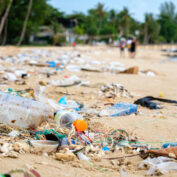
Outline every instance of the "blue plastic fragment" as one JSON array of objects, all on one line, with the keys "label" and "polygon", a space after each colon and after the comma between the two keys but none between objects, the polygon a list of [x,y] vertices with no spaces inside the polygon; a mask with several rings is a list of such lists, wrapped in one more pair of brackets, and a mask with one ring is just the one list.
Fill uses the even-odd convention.
[{"label": "blue plastic fragment", "polygon": [[68,97],[64,96],[62,97],[61,97],[58,103],[60,104],[67,105],[67,98]]},{"label": "blue plastic fragment", "polygon": [[79,108],[75,108],[75,111],[81,111],[81,109]]},{"label": "blue plastic fragment", "polygon": [[[61,143],[62,146],[69,145],[68,140],[68,138],[66,137],[62,139],[62,145]],[[72,139],[71,138],[71,143],[75,145],[77,143]]]},{"label": "blue plastic fragment", "polygon": [[48,63],[50,67],[55,68],[57,65],[57,63],[53,61],[48,61],[50,62],[46,62]]},{"label": "blue plastic fragment", "polygon": [[175,143],[166,143],[162,145],[162,148],[175,147],[177,146],[177,142]]},{"label": "blue plastic fragment", "polygon": [[101,149],[104,151],[110,151],[110,149],[106,146],[105,146]]}]

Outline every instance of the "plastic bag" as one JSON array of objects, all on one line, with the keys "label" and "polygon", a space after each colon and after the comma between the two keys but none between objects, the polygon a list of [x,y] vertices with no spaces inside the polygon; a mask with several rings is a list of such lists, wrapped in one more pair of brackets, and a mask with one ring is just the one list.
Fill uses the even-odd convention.
[{"label": "plastic bag", "polygon": [[165,157],[151,158],[149,157],[141,163],[139,167],[140,168],[141,168],[145,165],[150,165],[150,167],[147,173],[147,175],[155,175],[157,171],[159,171],[164,174],[169,172],[170,171],[177,171],[177,163],[175,162],[173,162],[173,160],[169,158]]}]

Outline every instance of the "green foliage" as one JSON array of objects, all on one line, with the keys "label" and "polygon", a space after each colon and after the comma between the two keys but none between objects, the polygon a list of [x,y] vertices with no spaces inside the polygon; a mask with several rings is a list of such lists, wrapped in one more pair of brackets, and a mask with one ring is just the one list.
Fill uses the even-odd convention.
[{"label": "green foliage", "polygon": [[60,46],[66,44],[66,40],[65,36],[57,35],[56,34],[53,38],[53,45],[57,45]]},{"label": "green foliage", "polygon": [[106,24],[101,28],[100,33],[100,35],[115,34],[117,32],[115,28],[112,26],[108,24]]},{"label": "green foliage", "polygon": [[159,20],[158,20],[160,25],[161,25],[160,35],[164,37],[167,43],[168,42],[177,42],[177,15],[175,11],[175,5],[171,2],[167,3],[166,1],[165,3],[161,5],[161,11],[159,16]]},{"label": "green foliage", "polygon": [[[87,26],[88,32],[93,35],[100,35],[100,33],[104,25],[107,23],[108,19],[108,14],[105,10],[104,8],[104,4],[98,3],[98,4],[95,9],[91,9],[88,11]],[[94,31],[95,29],[95,33]]]},{"label": "green foliage", "polygon": [[154,17],[152,13],[146,13],[145,16],[145,22],[142,26],[143,28],[144,44],[152,43],[156,43],[158,40],[159,36],[160,26],[159,24]]},{"label": "green foliage", "polygon": [[157,41],[155,42],[159,44],[162,43],[166,43],[166,39],[162,36],[159,36]]},{"label": "green foliage", "polygon": [[61,33],[65,31],[65,30],[62,24],[58,23],[58,19],[63,17],[64,15],[64,13],[63,12],[59,12],[58,9],[51,7],[53,6],[47,5],[46,13],[46,17],[44,18],[44,22],[45,26],[49,26],[53,31],[56,35],[56,33]]},{"label": "green foliage", "polygon": [[166,40],[166,42],[173,42],[177,41],[177,24],[173,21],[167,16],[161,16],[159,20],[160,25],[161,23],[161,29],[160,34],[162,37],[163,35]]},{"label": "green foliage", "polygon": [[82,27],[78,26],[74,27],[72,30],[75,34],[82,35],[84,34],[84,29]]},{"label": "green foliage", "polygon": [[0,0],[0,18],[3,14],[3,10],[4,12],[6,5],[7,7],[7,2],[9,1],[5,0]]},{"label": "green foliage", "polygon": [[170,18],[172,20],[174,20],[176,16],[175,7],[175,5],[171,2],[166,2],[162,4],[161,3],[160,10],[160,16],[166,16]]},{"label": "green foliage", "polygon": [[86,16],[82,13],[74,12],[76,13],[66,16],[67,19],[72,19],[76,20],[77,25],[81,25],[85,23],[86,23]]},{"label": "green foliage", "polygon": [[[23,25],[27,10],[28,6],[28,0],[14,0],[9,14],[8,21],[8,42],[14,44],[16,44],[17,40],[17,38],[19,38]],[[29,38],[30,34],[32,34],[38,31],[39,27],[44,23],[45,18],[47,14],[48,6],[46,2],[46,0],[34,0],[29,19],[27,26],[27,28],[24,42],[27,43],[28,43]]]}]

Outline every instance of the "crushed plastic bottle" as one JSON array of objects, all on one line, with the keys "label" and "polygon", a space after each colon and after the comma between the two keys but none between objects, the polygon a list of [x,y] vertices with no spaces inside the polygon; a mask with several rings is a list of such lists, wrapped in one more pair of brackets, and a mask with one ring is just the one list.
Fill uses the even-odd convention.
[{"label": "crushed plastic bottle", "polygon": [[116,104],[106,109],[101,111],[99,114],[99,116],[108,116],[112,117],[123,116],[135,113],[137,112],[137,105],[133,104],[125,103],[120,103]]},{"label": "crushed plastic bottle", "polygon": [[53,116],[53,109],[47,104],[32,100],[32,99],[25,98],[18,96],[17,96],[2,92],[0,92],[0,123],[17,126],[21,128],[34,128],[36,127],[41,123],[49,118],[52,118]]},{"label": "crushed plastic bottle", "polygon": [[82,81],[80,78],[74,75],[73,75],[68,78],[66,78],[62,80],[57,80],[59,81],[55,80],[51,81],[51,85],[56,86],[63,87],[67,87],[80,84]]}]

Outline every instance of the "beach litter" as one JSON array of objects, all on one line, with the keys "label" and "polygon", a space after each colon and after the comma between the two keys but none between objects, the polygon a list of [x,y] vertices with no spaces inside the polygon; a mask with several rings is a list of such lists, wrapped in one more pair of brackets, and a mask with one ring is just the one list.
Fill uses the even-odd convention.
[{"label": "beach litter", "polygon": [[[97,61],[84,60],[84,55],[79,52],[73,52],[42,50],[34,50],[16,55],[3,58],[4,62],[8,63],[10,67],[3,65],[1,73],[2,78],[1,83],[6,85],[0,92],[0,157],[19,159],[21,155],[30,154],[42,156],[56,160],[58,164],[62,163],[68,166],[72,165],[76,167],[79,165],[86,170],[100,170],[106,173],[111,170],[121,174],[121,176],[130,176],[129,170],[136,167],[126,159],[138,157],[141,162],[140,169],[149,164],[148,174],[152,175],[157,174],[157,171],[164,174],[172,170],[175,171],[177,167],[176,159],[177,155],[176,150],[176,143],[165,142],[161,144],[155,150],[151,145],[152,143],[141,141],[142,134],[134,134],[133,130],[129,130],[125,125],[118,124],[113,128],[107,126],[107,120],[118,119],[123,119],[119,116],[125,116],[124,118],[129,120],[137,114],[139,110],[138,105],[152,109],[159,109],[164,107],[153,101],[176,104],[176,100],[170,100],[148,96],[139,99],[132,104],[133,99],[138,99],[131,92],[118,82],[111,83],[111,79],[108,83],[102,83],[98,86],[92,88],[88,78],[88,74],[116,74],[120,73],[129,74],[140,74],[141,72],[138,66],[125,68],[120,62],[110,62],[109,64]],[[26,173],[24,177],[32,176],[41,177],[38,173],[32,170],[15,169],[0,176],[4,176],[11,175],[15,172]],[[12,68],[12,63],[26,66],[22,69],[16,68]],[[148,76],[156,76],[155,72],[148,71],[144,73]],[[35,83],[29,83],[34,77]],[[96,122],[101,119],[103,123]],[[72,74],[77,71],[77,75]],[[14,85],[19,89],[14,89]],[[88,165],[83,166],[84,162]],[[131,77],[138,77],[133,75]]]},{"label": "beach litter", "polygon": [[175,162],[171,159],[166,157],[162,157],[152,158],[149,157],[141,163],[139,167],[140,169],[144,167],[142,166],[146,166],[146,168],[149,164],[150,168],[148,170],[147,175],[158,175],[158,176],[162,174],[168,173],[170,171],[177,171],[177,163]]},{"label": "beach litter", "polygon": [[119,103],[115,104],[112,106],[103,110],[99,113],[99,116],[108,116],[112,117],[123,116],[132,114],[137,112],[137,105],[133,104],[123,103]]},{"label": "beach litter", "polygon": [[146,107],[150,109],[160,109],[164,108],[161,106],[160,108],[159,103],[153,102],[153,100],[155,101],[159,101],[161,102],[175,104],[177,105],[177,101],[175,100],[165,99],[161,98],[157,98],[150,96],[146,96],[148,97],[144,97],[139,99],[134,102],[134,104],[140,105],[144,107]]}]

